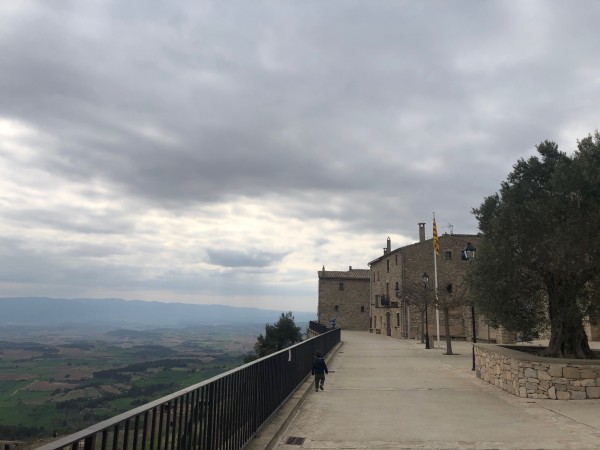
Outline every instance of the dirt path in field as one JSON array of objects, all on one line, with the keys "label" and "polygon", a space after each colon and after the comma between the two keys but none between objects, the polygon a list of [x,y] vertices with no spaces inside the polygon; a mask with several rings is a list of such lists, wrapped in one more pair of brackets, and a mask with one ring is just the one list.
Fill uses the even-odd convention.
[{"label": "dirt path in field", "polygon": [[10,397],[12,397],[16,394],[21,390],[25,389],[35,383],[39,381],[40,380],[35,380],[29,384],[17,389],[12,393]]}]

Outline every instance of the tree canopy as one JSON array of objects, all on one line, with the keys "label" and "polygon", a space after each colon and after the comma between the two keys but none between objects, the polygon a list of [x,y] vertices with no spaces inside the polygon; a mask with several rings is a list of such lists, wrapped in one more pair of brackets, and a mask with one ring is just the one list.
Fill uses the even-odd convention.
[{"label": "tree canopy", "polygon": [[600,133],[596,132],[578,142],[577,150],[570,156],[560,151],[554,142],[544,141],[537,146],[538,155],[517,162],[498,193],[485,198],[481,206],[473,210],[483,235],[477,253],[468,271],[469,288],[476,305],[494,325],[536,336],[549,324],[550,330],[550,344],[545,353],[548,357],[593,358],[584,329],[584,322],[599,307],[600,268]]},{"label": "tree canopy", "polygon": [[302,335],[300,327],[296,326],[292,312],[282,313],[278,321],[272,325],[267,323],[265,326],[265,335],[261,334],[257,337],[257,341],[254,347],[254,352],[246,356],[245,361],[248,362],[258,358],[266,356],[270,354],[288,347],[298,342],[302,341]]}]

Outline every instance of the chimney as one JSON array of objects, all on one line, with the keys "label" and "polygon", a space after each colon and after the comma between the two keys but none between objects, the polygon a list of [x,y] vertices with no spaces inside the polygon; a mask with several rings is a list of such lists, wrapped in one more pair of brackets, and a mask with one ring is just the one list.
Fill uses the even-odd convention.
[{"label": "chimney", "polygon": [[425,240],[425,223],[419,223],[419,242],[424,242]]},{"label": "chimney", "polygon": [[352,266],[349,266],[349,271],[352,271]]},{"label": "chimney", "polygon": [[387,239],[387,252],[385,253],[390,253],[391,251],[391,240],[389,236]]}]

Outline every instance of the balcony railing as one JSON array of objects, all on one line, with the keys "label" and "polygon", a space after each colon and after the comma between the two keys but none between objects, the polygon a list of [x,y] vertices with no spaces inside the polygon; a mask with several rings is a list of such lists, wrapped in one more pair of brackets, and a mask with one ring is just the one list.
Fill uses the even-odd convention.
[{"label": "balcony railing", "polygon": [[309,321],[309,329],[319,334],[322,334],[332,329],[325,325],[318,322],[313,321]]},{"label": "balcony railing", "polygon": [[305,378],[310,372],[314,355],[318,349],[326,355],[340,340],[340,329],[334,329],[325,333],[187,388],[45,445],[37,450],[71,449],[76,450],[145,450],[238,449],[243,447],[252,437],[260,427],[278,408]]}]

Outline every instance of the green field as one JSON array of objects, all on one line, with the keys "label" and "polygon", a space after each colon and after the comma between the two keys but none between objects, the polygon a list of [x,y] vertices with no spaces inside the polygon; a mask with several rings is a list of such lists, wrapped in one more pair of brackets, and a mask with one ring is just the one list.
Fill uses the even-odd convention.
[{"label": "green field", "polygon": [[199,328],[152,330],[93,330],[52,330],[50,339],[42,330],[34,330],[14,336],[0,335],[0,440],[29,440],[67,434],[214,376],[240,365],[245,354],[252,348],[261,327]]}]

